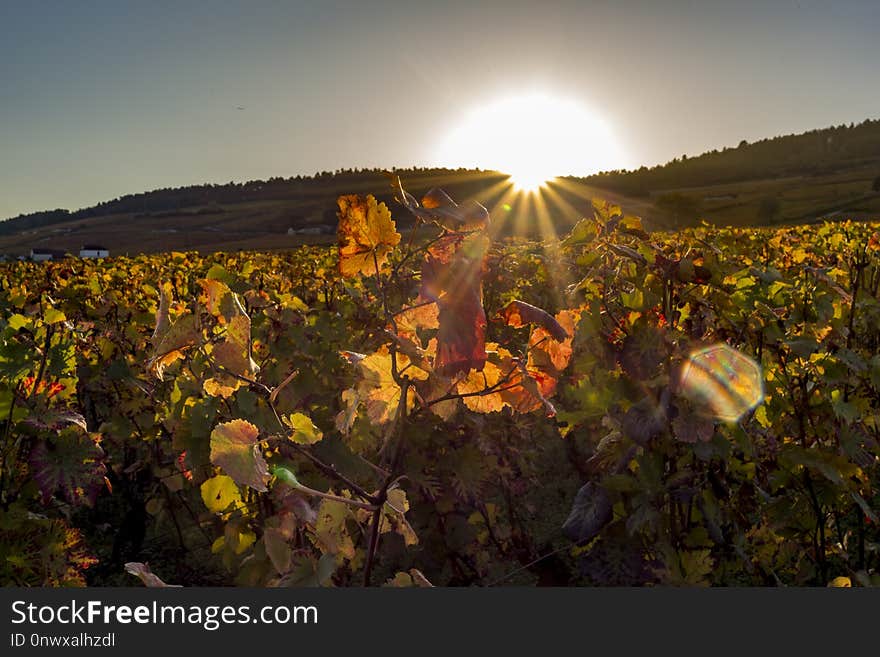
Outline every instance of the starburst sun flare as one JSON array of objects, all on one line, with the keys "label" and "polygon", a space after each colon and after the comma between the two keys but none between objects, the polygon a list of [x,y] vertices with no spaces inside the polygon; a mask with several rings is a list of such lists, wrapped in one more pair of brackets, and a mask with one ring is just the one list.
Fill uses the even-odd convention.
[{"label": "starburst sun flare", "polygon": [[435,160],[449,166],[471,166],[508,173],[515,189],[525,192],[535,191],[546,182],[561,175],[585,175],[598,171],[626,167],[622,150],[607,124],[583,105],[574,100],[544,93],[533,93],[505,98],[472,109],[438,144]]}]

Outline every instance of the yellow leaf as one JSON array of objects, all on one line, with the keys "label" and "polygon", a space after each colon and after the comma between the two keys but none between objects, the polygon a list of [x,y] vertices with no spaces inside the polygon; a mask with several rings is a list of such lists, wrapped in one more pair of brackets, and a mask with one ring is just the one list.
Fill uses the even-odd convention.
[{"label": "yellow leaf", "polygon": [[377,264],[380,269],[387,261],[388,253],[400,242],[401,236],[396,230],[395,224],[385,203],[378,203],[373,196],[346,195],[338,197],[339,217],[338,232],[339,273],[345,276],[360,274],[370,275],[377,274]]},{"label": "yellow leaf", "polygon": [[337,560],[353,559],[355,555],[355,547],[353,541],[346,528],[346,521],[349,517],[349,508],[345,503],[327,499],[323,499],[319,508],[315,525],[315,538],[318,544],[325,552],[337,555]]},{"label": "yellow leaf", "polygon": [[204,381],[203,388],[206,394],[213,397],[221,397],[226,399],[233,395],[237,389],[243,385],[241,381],[232,377],[221,375],[220,376],[211,378]]},{"label": "yellow leaf", "polygon": [[[401,387],[394,381],[391,357],[387,347],[383,346],[376,352],[367,356],[357,363],[362,378],[357,387],[357,396],[365,402],[368,416],[374,424],[384,424],[393,419],[400,399]],[[399,352],[396,356],[398,371],[405,371],[407,376],[413,379],[425,380],[430,375],[423,370],[411,365],[409,358]],[[413,404],[413,393],[411,392],[407,401],[408,408]]]},{"label": "yellow leaf", "polygon": [[204,502],[209,511],[216,513],[224,511],[231,505],[237,508],[241,505],[241,497],[237,486],[232,478],[225,475],[218,475],[205,481],[200,488],[201,495]]},{"label": "yellow leaf", "polygon": [[311,445],[320,441],[323,437],[323,433],[316,427],[308,416],[302,413],[294,413],[284,419],[284,423],[294,431],[289,437],[292,442]]},{"label": "yellow leaf", "polygon": [[472,411],[480,413],[489,413],[502,410],[504,403],[501,393],[496,391],[486,394],[476,394],[498,385],[502,375],[501,369],[491,362],[487,362],[482,371],[471,370],[464,379],[457,384],[457,394],[467,395],[462,400],[467,407]]},{"label": "yellow leaf", "polygon": [[845,576],[839,576],[830,581],[828,585],[830,587],[835,587],[848,588],[852,586],[850,578]]}]

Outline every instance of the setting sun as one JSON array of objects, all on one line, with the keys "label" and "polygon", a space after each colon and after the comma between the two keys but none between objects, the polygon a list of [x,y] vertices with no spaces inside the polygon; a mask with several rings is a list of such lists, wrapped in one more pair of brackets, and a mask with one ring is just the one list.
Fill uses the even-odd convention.
[{"label": "setting sun", "polygon": [[621,149],[606,123],[584,106],[574,100],[541,93],[504,98],[473,109],[438,144],[436,159],[442,164],[453,163],[497,170],[509,174],[514,187],[521,191],[534,191],[553,178],[564,175],[584,175],[601,170],[608,170],[626,166]]}]

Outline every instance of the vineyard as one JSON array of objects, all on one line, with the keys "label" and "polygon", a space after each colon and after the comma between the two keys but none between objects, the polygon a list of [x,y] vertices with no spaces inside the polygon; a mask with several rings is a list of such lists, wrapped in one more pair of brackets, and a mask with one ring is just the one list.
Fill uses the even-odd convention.
[{"label": "vineyard", "polygon": [[[500,226],[478,203],[457,203],[437,189],[418,201],[397,182],[393,208],[366,195],[338,198],[338,247],[304,247],[285,253],[175,253],[126,258],[0,264],[0,585],[26,586],[168,585],[311,586],[673,585],[770,586],[880,585],[880,467],[880,239],[874,226],[850,222],[775,229],[694,228],[672,233],[646,233],[639,219],[597,200],[591,214],[557,240],[494,239]],[[392,214],[417,222],[408,235],[399,233]]]}]

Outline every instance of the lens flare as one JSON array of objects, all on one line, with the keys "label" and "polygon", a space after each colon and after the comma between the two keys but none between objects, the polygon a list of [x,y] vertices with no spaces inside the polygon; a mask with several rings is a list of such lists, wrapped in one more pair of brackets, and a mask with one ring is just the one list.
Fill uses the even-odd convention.
[{"label": "lens flare", "polygon": [[750,358],[726,344],[717,344],[692,352],[684,363],[679,375],[679,387],[682,394],[717,419],[728,422],[735,422],[764,400],[763,378],[760,366]]}]

